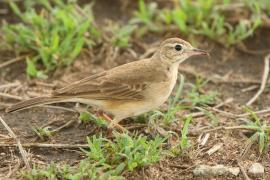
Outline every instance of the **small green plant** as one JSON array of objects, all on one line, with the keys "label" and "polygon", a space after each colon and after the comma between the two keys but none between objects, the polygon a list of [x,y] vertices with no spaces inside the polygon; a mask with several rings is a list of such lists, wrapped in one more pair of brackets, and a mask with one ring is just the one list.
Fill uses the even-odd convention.
[{"label": "small green plant", "polygon": [[65,179],[69,180],[90,179],[99,179],[103,180],[108,179],[124,179],[121,175],[124,170],[133,171],[135,168],[145,166],[151,164],[160,160],[162,153],[163,153],[162,144],[166,139],[166,138],[155,137],[153,140],[148,140],[146,136],[136,135],[133,137],[126,134],[122,134],[114,133],[115,139],[112,141],[104,137],[95,135],[87,140],[89,146],[89,150],[81,150],[86,153],[87,157],[86,159],[82,160],[79,164],[74,166],[62,165],[59,166],[53,163],[46,167],[40,167],[34,166],[33,169],[28,172],[24,172],[22,175],[28,179],[32,180],[36,180],[44,178],[49,179]]},{"label": "small green plant", "polygon": [[[11,2],[10,6],[15,14],[20,18],[21,22],[17,24],[9,24],[5,22],[2,28],[7,48],[14,50],[18,53],[29,53],[27,60],[27,74],[36,77],[44,78],[46,73],[58,67],[71,64],[79,54],[85,45],[91,46],[93,42],[91,40],[92,36],[97,36],[96,28],[93,25],[93,19],[90,6],[83,9],[79,8],[76,4],[72,3],[67,4],[60,0],[54,1],[54,5],[48,0],[43,1],[37,1],[41,8],[40,12],[33,8],[29,8],[23,13],[15,3]],[[40,68],[39,64],[43,64]],[[86,14],[90,16],[85,16]]]},{"label": "small green plant", "polygon": [[31,170],[27,172],[23,172],[22,175],[25,178],[31,180],[47,179],[54,180],[58,179],[71,180],[92,179],[97,179],[104,180],[108,179],[113,180],[125,180],[123,176],[119,175],[122,170],[120,166],[116,169],[110,170],[109,171],[110,167],[103,166],[99,166],[99,164],[95,163],[93,164],[86,159],[81,161],[78,165],[73,166],[65,165],[58,165],[54,163],[52,163],[46,167],[38,166],[35,165]]},{"label": "small green plant", "polygon": [[228,47],[236,44],[253,35],[255,31],[261,24],[262,12],[269,14],[269,3],[264,0],[257,1],[255,0],[243,0],[244,8],[252,14],[249,18],[238,21],[240,22],[234,23],[230,22],[227,13],[223,11],[221,7],[226,7],[233,3],[229,0],[220,1],[208,0],[199,0],[195,1],[191,0],[182,0],[174,1],[174,5],[173,8],[164,7],[163,9],[151,8],[141,0],[139,3],[139,7],[135,14],[135,22],[141,22],[144,33],[152,29],[156,29],[158,31],[166,31],[171,28],[164,28],[164,23],[166,26],[171,25],[177,27],[181,33],[191,38],[193,34],[200,34],[206,36],[223,44]]},{"label": "small green plant", "polygon": [[194,24],[195,27],[200,27],[203,21],[207,21],[212,10],[215,4],[214,0],[197,0],[194,4],[194,1],[190,0],[179,0],[180,7],[187,16],[188,17],[188,21],[190,24]]},{"label": "small green plant", "polygon": [[90,140],[90,138],[87,139],[89,145],[90,151],[85,151],[90,161],[97,162],[101,164],[106,165],[113,167],[118,164],[123,164],[125,168],[131,171],[135,168],[151,164],[152,163],[157,162],[160,158],[162,151],[161,143],[166,139],[157,137],[153,140],[147,140],[146,136],[139,135],[135,135],[135,137],[132,137],[127,134],[122,134],[114,133],[115,139],[113,142],[107,139],[100,137],[93,136]]},{"label": "small green plant", "polygon": [[173,22],[179,29],[179,30],[185,34],[187,34],[188,30],[187,22],[188,20],[187,14],[185,14],[183,10],[179,8],[177,8],[172,11],[172,16]]},{"label": "small green plant", "polygon": [[122,26],[120,27],[117,23],[114,27],[113,25],[112,31],[113,35],[111,40],[113,45],[119,47],[127,47],[129,44],[130,37],[132,33],[133,33],[137,26],[135,25],[127,24],[129,25]]},{"label": "small green plant", "polygon": [[159,17],[159,21],[163,22],[167,25],[168,25],[172,24],[173,20],[172,11],[168,9],[161,9],[159,13],[160,14]]},{"label": "small green plant", "polygon": [[206,94],[202,94],[198,92],[194,91],[191,91],[190,93],[189,91],[188,98],[187,102],[190,102],[193,107],[198,106],[209,105],[210,103],[210,105],[214,103],[215,99],[218,94],[219,93],[211,91]]},{"label": "small green plant", "polygon": [[199,108],[201,107],[196,107],[196,109],[197,109],[205,114],[205,116],[209,118],[211,120],[211,124],[214,126],[218,126],[219,124],[219,120],[212,112],[207,110],[208,109]]},{"label": "small green plant", "polygon": [[198,77],[197,77],[194,85],[192,85],[192,87],[191,92],[190,90],[187,95],[188,97],[182,101],[184,102],[191,103],[191,107],[200,106],[209,105],[213,104],[218,94],[218,93],[214,91],[210,91],[206,93],[201,93],[203,87],[207,84],[208,80],[203,80],[202,78]]},{"label": "small green plant", "polygon": [[50,129],[50,127],[46,127],[42,128],[38,127],[34,127],[36,128],[33,128],[33,131],[37,134],[40,139],[44,141],[45,140],[53,136],[53,133]]},{"label": "small green plant", "polygon": [[168,142],[172,142],[174,143],[171,143],[171,148],[167,151],[169,156],[175,156],[184,155],[186,151],[191,145],[188,139],[188,134],[189,126],[192,120],[192,116],[187,116],[189,117],[183,118],[184,123],[183,127],[181,131],[180,138],[179,135],[176,133],[171,131],[169,132],[171,136],[171,141],[169,139]]},{"label": "small green plant", "polygon": [[253,135],[249,138],[249,141],[253,143],[253,142],[258,141],[259,153],[262,154],[266,147],[269,143],[270,131],[270,125],[265,123],[262,124],[261,120],[253,111],[248,108],[246,108],[246,111],[251,114],[250,115],[251,121],[246,125],[242,125],[241,127],[255,131]]},{"label": "small green plant", "polygon": [[141,25],[141,26],[138,33],[140,35],[142,35],[148,31],[158,31],[160,30],[158,26],[156,25],[155,20],[155,16],[157,12],[157,4],[156,2],[152,2],[148,4],[145,4],[144,0],[139,0],[138,7],[138,11],[137,9],[134,13],[134,17],[130,20],[130,24],[136,24]]},{"label": "small green plant", "polygon": [[87,112],[81,112],[79,118],[81,121],[86,123],[87,122],[94,122],[96,125],[106,127],[108,125],[107,121],[100,117],[96,117],[95,115],[90,113],[86,111]]},{"label": "small green plant", "polygon": [[23,171],[22,176],[30,180],[37,180],[41,178],[53,179],[57,179],[57,173],[58,171],[56,165],[53,163],[52,163],[45,169],[36,169],[38,168],[34,165],[30,172],[24,172]]},{"label": "small green plant", "polygon": [[261,9],[265,10],[268,16],[270,15],[270,1],[266,0],[261,0],[256,3],[259,3]]},{"label": "small green plant", "polygon": [[[220,37],[226,33],[225,25],[225,21],[223,16],[219,15],[213,17],[213,21],[210,23],[203,21],[205,22],[202,22],[201,30],[198,31],[199,34],[202,34],[212,39],[214,39]],[[195,30],[194,32],[196,32]]]},{"label": "small green plant", "polygon": [[180,146],[182,150],[183,150],[189,147],[190,145],[188,141],[188,135],[187,137],[188,133],[189,124],[190,124],[192,120],[192,116],[187,117],[184,121],[184,125],[183,128],[181,132],[181,137]]},{"label": "small green plant", "polygon": [[259,17],[255,17],[257,18],[253,21],[240,21],[239,24],[234,27],[230,26],[228,26],[229,28],[229,30],[226,43],[227,43],[227,47],[228,46],[239,43],[240,42],[248,37],[252,35],[259,26],[261,24],[261,20]]}]

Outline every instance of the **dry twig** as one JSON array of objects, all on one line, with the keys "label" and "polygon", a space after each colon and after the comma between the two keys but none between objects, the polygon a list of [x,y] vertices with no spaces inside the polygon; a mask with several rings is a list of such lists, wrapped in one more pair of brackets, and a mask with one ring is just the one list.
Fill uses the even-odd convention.
[{"label": "dry twig", "polygon": [[244,92],[252,91],[258,88],[260,86],[256,85],[253,85],[248,87],[240,90],[242,91],[241,92],[245,93]]},{"label": "dry twig", "polygon": [[[240,126],[227,126],[229,127],[225,126],[220,126],[212,129],[204,130],[203,133],[207,133],[220,130],[232,130],[239,129],[252,131],[254,129],[248,128],[250,127]],[[255,132],[255,129],[254,130]]]},{"label": "dry twig", "polygon": [[45,86],[43,87],[53,88],[57,86],[57,84],[55,83],[47,83],[39,81],[35,81],[35,84],[39,86]]},{"label": "dry twig", "polygon": [[14,87],[16,87],[22,84],[18,81],[15,82],[6,84],[0,86],[0,90],[3,89]]},{"label": "dry twig", "polygon": [[25,99],[19,96],[13,95],[6,93],[1,93],[0,91],[0,97],[3,97],[13,99],[19,100],[23,100]]},{"label": "dry twig", "polygon": [[7,61],[1,64],[0,65],[0,69],[4,67],[9,66],[9,65],[20,61],[26,59],[26,57],[30,56],[28,55],[22,55],[24,56],[20,56]]},{"label": "dry twig", "polygon": [[217,152],[221,147],[222,149],[223,143],[219,143],[217,144],[216,144],[206,152],[210,157],[213,153]]},{"label": "dry twig", "polygon": [[239,167],[245,179],[246,180],[251,180],[248,176],[244,168],[238,160],[237,162]]},{"label": "dry twig", "polygon": [[51,131],[54,132],[58,132],[65,128],[69,127],[69,126],[75,122],[75,120],[71,120],[69,121],[63,125]]},{"label": "dry twig", "polygon": [[262,94],[265,88],[267,81],[269,73],[269,66],[270,54],[269,54],[265,57],[264,62],[264,71],[261,84],[260,88],[256,94],[245,104],[248,106],[249,106],[256,101],[258,97]]},{"label": "dry twig", "polygon": [[270,49],[264,50],[254,50],[248,49],[244,43],[239,43],[237,46],[238,50],[239,50],[247,54],[254,55],[262,55],[266,54],[270,52]]},{"label": "dry twig", "polygon": [[[6,103],[0,102],[0,106],[3,106],[3,108],[7,107],[13,104],[10,103]],[[1,109],[1,108],[0,107],[0,109]]]},{"label": "dry twig", "polygon": [[30,164],[27,158],[27,154],[22,145],[20,141],[20,140],[6,123],[2,117],[0,115],[0,120],[3,125],[12,137],[16,142],[17,143],[13,145],[19,148],[19,151],[22,157],[24,162],[27,169],[31,169]]},{"label": "dry twig", "polygon": [[[20,145],[23,147],[32,148],[50,148],[65,149],[65,148],[69,149],[72,148],[70,149],[77,148],[87,148],[89,147],[88,144],[55,144],[39,143],[25,143]],[[13,143],[0,143],[0,147],[16,147],[17,145]]]},{"label": "dry twig", "polygon": [[[241,118],[245,117],[250,116],[250,113],[236,114],[232,114],[234,113],[224,111],[219,109],[214,108],[210,108],[207,110],[212,110],[219,113],[224,116],[226,117],[233,118]],[[268,109],[258,110],[260,111],[254,111],[254,113],[258,115],[260,114],[264,114],[270,112],[270,108],[266,108]]]}]

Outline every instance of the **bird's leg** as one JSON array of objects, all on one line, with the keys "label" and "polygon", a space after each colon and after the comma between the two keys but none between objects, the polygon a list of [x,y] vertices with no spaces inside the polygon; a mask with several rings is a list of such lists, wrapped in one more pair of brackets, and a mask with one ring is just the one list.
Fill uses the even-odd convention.
[{"label": "bird's leg", "polygon": [[127,132],[129,131],[120,125],[119,126],[119,122],[123,119],[121,118],[114,117],[114,119],[111,119],[111,121],[108,127],[109,129],[113,129],[115,127],[119,129],[123,132]]},{"label": "bird's leg", "polygon": [[79,113],[80,113],[84,112],[88,109],[86,108],[81,107],[79,103],[76,103],[74,108],[76,112],[77,111]]},{"label": "bird's leg", "polygon": [[108,120],[106,121],[110,123],[109,124],[108,128],[111,129],[114,127],[115,127],[123,132],[124,132],[128,131],[122,126],[117,123],[121,120],[121,119],[117,121],[116,122],[114,117],[114,119],[110,119],[112,118],[107,115],[108,114],[102,113],[102,117],[103,116],[105,120]]}]

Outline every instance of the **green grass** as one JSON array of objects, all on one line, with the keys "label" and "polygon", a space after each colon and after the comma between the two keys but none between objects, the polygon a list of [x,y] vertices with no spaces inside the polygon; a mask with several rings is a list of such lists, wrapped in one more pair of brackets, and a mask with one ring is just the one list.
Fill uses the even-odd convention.
[{"label": "green grass", "polygon": [[[124,26],[117,23],[112,24],[105,27],[98,28],[94,21],[94,17],[91,8],[93,4],[89,4],[82,7],[78,6],[76,0],[72,1],[56,0],[57,1],[43,0],[32,1],[26,0],[24,3],[24,11],[20,10],[18,6],[14,3],[10,2],[11,9],[18,17],[20,22],[15,24],[11,24],[4,22],[1,29],[3,40],[1,49],[8,49],[14,51],[18,55],[27,54],[26,62],[27,66],[26,71],[29,76],[33,77],[46,78],[48,73],[60,67],[70,65],[78,56],[81,52],[83,48],[91,48],[95,42],[106,42],[108,39],[111,46],[123,48],[130,47],[130,40],[133,38],[139,38],[149,32],[161,33],[169,32],[171,26],[176,27],[181,35],[185,35],[187,39],[194,41],[194,37],[198,35],[202,35],[220,43],[227,47],[232,46],[240,42],[253,35],[262,22],[260,17],[270,14],[270,4],[268,0],[240,0],[244,5],[244,9],[252,14],[247,18],[235,23],[230,22],[225,11],[216,6],[224,7],[228,6],[236,2],[229,0],[222,0],[218,1],[210,0],[199,0],[195,1],[189,0],[175,0],[172,7],[159,7],[156,2],[145,3],[144,0],[139,0],[137,8],[128,22]],[[101,33],[108,33],[110,38],[106,38]],[[39,6],[38,10],[33,7]]]},{"label": "green grass", "polygon": [[194,107],[197,106],[210,105],[214,103],[216,96],[217,98],[218,93],[214,91],[209,91],[209,92],[205,94],[201,94],[201,93],[197,91],[196,92],[193,88],[192,91],[188,93],[188,97],[185,101],[189,103],[192,103],[190,104]]},{"label": "green grass", "polygon": [[190,146],[190,144],[188,140],[188,135],[187,137],[188,133],[189,125],[191,123],[192,119],[192,117],[190,116],[185,119],[184,120],[184,124],[183,128],[181,132],[181,137],[180,146],[182,150],[184,150]]},{"label": "green grass", "polygon": [[103,164],[107,164],[113,166],[123,163],[125,168],[130,171],[134,170],[134,168],[140,167],[151,164],[160,160],[161,155],[162,151],[162,147],[161,145],[165,138],[156,137],[152,140],[148,140],[146,136],[136,135],[132,137],[127,134],[122,134],[114,133],[115,138],[113,142],[107,139],[100,137],[93,136],[92,139],[88,138],[88,143],[91,151],[85,151],[89,159],[93,161],[96,161]]},{"label": "green grass", "polygon": [[129,24],[121,26],[119,24],[115,24],[114,26],[110,28],[112,33],[111,41],[112,45],[117,47],[124,48],[129,46],[129,41],[131,36],[134,32],[137,26]]},{"label": "green grass", "polygon": [[254,131],[253,135],[249,138],[249,142],[253,143],[254,142],[258,142],[258,146],[259,152],[261,155],[266,148],[267,147],[269,147],[270,143],[270,125],[266,123],[262,123],[262,119],[259,118],[251,109],[247,108],[246,107],[246,111],[250,114],[250,121],[245,125],[240,126]]},{"label": "green grass", "polygon": [[44,178],[53,179],[68,179],[72,180],[77,179],[123,179],[121,175],[124,171],[132,171],[136,168],[149,165],[156,162],[160,160],[163,154],[162,144],[167,138],[156,137],[150,141],[146,136],[140,135],[136,135],[132,136],[125,134],[114,133],[115,140],[110,140],[104,137],[100,136],[94,136],[87,138],[87,141],[89,146],[89,150],[83,150],[87,158],[81,161],[78,165],[74,166],[62,165],[57,165],[53,163],[45,168],[35,166],[30,172],[24,172],[23,175],[25,178],[32,180]]},{"label": "green grass", "polygon": [[187,97],[181,101],[183,102],[181,103],[186,103],[190,104],[190,105],[189,109],[194,110],[198,110],[204,113],[207,118],[210,119],[211,123],[213,126],[217,126],[219,124],[219,120],[212,112],[208,111],[206,107],[214,105],[217,99],[218,95],[219,95],[217,91],[210,91],[204,92],[203,87],[205,87],[208,82],[208,80],[205,80],[200,77],[197,77],[194,86],[192,83],[191,87],[192,86],[191,90],[187,93]]},{"label": "green grass", "polygon": [[244,8],[252,14],[248,19],[242,20],[236,23],[233,23],[228,20],[226,13],[220,9],[216,8],[217,6],[221,6],[225,7],[230,5],[235,2],[228,0],[219,1],[209,0],[199,0],[195,1],[189,0],[181,0],[175,1],[173,8],[169,8],[165,7],[161,8],[157,8],[157,4],[147,4],[142,0],[140,0],[138,4],[138,10],[135,11],[133,20],[132,22],[140,25],[142,33],[139,34],[144,34],[148,31],[155,31],[161,32],[168,29],[163,27],[172,25],[177,27],[182,35],[186,35],[188,37],[192,37],[192,35],[203,35],[208,37],[211,39],[223,44],[227,47],[234,45],[253,35],[257,28],[261,25],[262,21],[261,20],[262,14],[269,14],[269,4],[266,0],[252,1],[245,0],[239,1],[245,5]]},{"label": "green grass", "polygon": [[138,10],[134,11],[134,14],[129,23],[132,24],[137,24],[141,26],[141,28],[136,30],[139,32],[135,32],[139,35],[143,35],[148,31],[158,31],[160,30],[158,26],[155,23],[155,18],[157,11],[157,4],[156,2],[152,2],[148,4],[145,4],[144,0],[139,0],[138,3]]},{"label": "green grass", "polygon": [[[191,146],[188,137],[189,126],[192,122],[192,117],[182,118],[175,115],[178,111],[185,110],[191,113],[198,110],[204,113],[214,126],[218,125],[219,120],[207,107],[214,105],[219,94],[214,91],[203,91],[208,81],[197,77],[195,83],[181,100],[185,78],[181,77],[174,96],[170,97],[167,110],[154,111],[148,114],[145,119],[155,123],[159,121],[161,126],[167,126],[183,119],[183,128],[179,135],[174,132],[167,132],[177,136],[177,145],[168,150],[163,147],[163,143],[169,143],[168,139],[157,136],[151,139],[146,136],[137,134],[133,135],[113,133],[115,138],[111,139],[98,135],[87,138],[89,149],[83,151],[86,157],[74,166],[51,163],[48,167],[34,166],[32,170],[22,174],[28,179],[40,179],[44,178],[51,179],[123,179],[123,173],[158,162],[170,151],[173,155],[179,154]],[[78,8],[76,1],[67,3],[61,0],[51,1],[47,0],[31,1],[27,0],[25,4],[25,11],[20,10],[16,3],[9,3],[12,9],[22,22],[15,24],[4,23],[2,30],[4,34],[4,42],[5,48],[13,50],[18,54],[29,54],[26,61],[27,67],[26,71],[29,76],[42,78],[46,78],[48,73],[60,67],[70,65],[78,56],[83,48],[91,48],[96,41],[100,42],[104,40],[100,30],[95,26],[91,5]],[[189,37],[195,35],[202,35],[214,40],[218,39],[227,47],[232,46],[251,36],[261,24],[261,15],[270,12],[270,4],[268,0],[243,0],[246,9],[252,13],[248,19],[234,23],[229,22],[225,13],[215,8],[218,5],[226,6],[234,2],[230,0],[217,1],[211,0],[178,0],[171,9],[167,7],[159,8],[156,2],[148,3],[138,0],[138,8],[126,25],[114,24],[104,30],[110,33],[109,40],[110,45],[121,48],[130,47],[130,40],[135,37],[142,37],[148,32],[161,33],[168,31],[168,27],[173,26],[177,28],[180,34]],[[257,142],[260,155],[269,145],[270,126],[265,123],[255,114],[251,110],[247,110],[251,116],[251,121],[241,127],[255,131],[248,141]],[[99,126],[107,126],[107,121],[87,112],[81,112],[79,118],[83,123],[93,122]],[[47,128],[35,128],[35,132],[43,141],[50,137],[54,134]],[[39,10],[33,9],[35,5],[39,5]]]},{"label": "green grass", "polygon": [[91,113],[86,111],[87,112],[81,112],[79,118],[83,123],[92,122],[99,126],[103,127],[107,127],[108,123],[107,121],[100,117],[96,117],[95,115]]},{"label": "green grass", "polygon": [[54,134],[50,129],[50,127],[45,127],[43,128],[39,127],[36,127],[32,128],[36,135],[43,141],[48,139],[54,135]]},{"label": "green grass", "polygon": [[93,164],[87,159],[81,161],[78,165],[74,166],[65,165],[52,163],[46,167],[45,168],[40,166],[34,166],[32,170],[28,172],[23,172],[22,175],[25,178],[29,180],[36,180],[45,179],[54,180],[58,179],[69,180],[94,179],[107,180],[120,180],[125,178],[119,174],[122,172],[122,167],[120,166],[116,169],[110,170],[112,169],[108,166],[109,167],[104,166],[100,166],[95,163]]},{"label": "green grass", "polygon": [[10,5],[13,11],[19,18],[22,22],[15,24],[4,23],[2,30],[4,34],[5,47],[9,49],[15,50],[17,54],[25,53],[29,54],[27,61],[27,74],[36,77],[45,78],[47,73],[59,67],[68,65],[72,63],[80,53],[84,46],[90,47],[93,43],[92,39],[96,38],[98,35],[98,31],[93,25],[93,18],[90,5],[80,9],[75,3],[65,3],[61,0],[54,1],[54,3],[48,0],[43,0],[36,3],[42,8],[40,11],[36,10],[31,6],[23,12],[19,8],[15,3],[11,2]]}]

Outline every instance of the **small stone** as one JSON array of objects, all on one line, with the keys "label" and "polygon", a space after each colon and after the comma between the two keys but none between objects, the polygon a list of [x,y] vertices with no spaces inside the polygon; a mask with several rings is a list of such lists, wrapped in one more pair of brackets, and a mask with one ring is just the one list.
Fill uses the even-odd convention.
[{"label": "small stone", "polygon": [[264,168],[262,164],[258,163],[253,163],[248,170],[249,175],[255,177],[262,177],[264,174]]},{"label": "small stone", "polygon": [[5,156],[7,154],[3,152],[1,153],[0,154],[1,156]]},{"label": "small stone", "polygon": [[193,174],[196,176],[216,176],[228,174],[231,174],[235,176],[238,176],[240,169],[237,167],[230,167],[222,165],[208,166],[210,165],[199,165],[193,170]]}]

